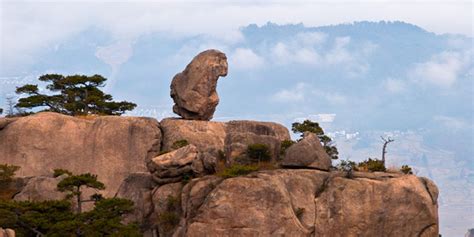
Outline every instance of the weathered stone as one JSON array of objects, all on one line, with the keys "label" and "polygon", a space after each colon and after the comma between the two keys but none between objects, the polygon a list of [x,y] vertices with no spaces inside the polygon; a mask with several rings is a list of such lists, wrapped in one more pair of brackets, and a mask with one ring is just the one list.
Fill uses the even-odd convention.
[{"label": "weathered stone", "polygon": [[[372,173],[368,176],[360,172],[356,172],[353,179],[344,178],[342,173],[305,169],[263,171],[244,176],[223,180],[216,177],[206,177],[194,179],[183,187],[179,184],[173,184],[176,188],[171,192],[162,191],[162,199],[170,193],[181,196],[180,222],[172,236],[369,236],[437,236],[438,228],[437,205],[432,202],[434,194],[430,194],[423,181],[412,175],[387,175],[383,173]],[[435,190],[435,186],[428,189]]]},{"label": "weathered stone", "polygon": [[329,170],[331,163],[331,159],[321,144],[319,138],[313,133],[308,133],[302,140],[291,146],[286,150],[285,155],[281,163],[282,166],[287,167],[295,167],[300,168],[305,167],[318,169],[325,170]]},{"label": "weathered stone", "polygon": [[[186,236],[307,236],[311,234],[315,215],[314,194],[323,184],[328,173],[324,172],[307,170],[275,170],[237,178],[227,179],[216,186],[211,193],[207,195],[203,204],[199,205],[194,217],[187,222]],[[193,200],[194,196],[190,195],[189,199]],[[297,211],[302,207],[305,211]],[[302,212],[297,216],[296,212]]]},{"label": "weathered stone", "polygon": [[173,225],[172,221],[174,217],[178,222],[182,214],[180,206],[181,204],[181,192],[183,187],[183,183],[171,183],[159,187],[154,190],[152,200],[153,200],[154,210],[153,214],[152,219],[155,224],[155,228],[158,230],[159,236],[172,236],[173,232],[175,232],[177,225]]},{"label": "weathered stone", "polygon": [[61,200],[66,198],[67,193],[58,191],[57,188],[57,184],[66,177],[66,174],[55,178],[48,176],[38,176],[30,178],[25,186],[21,191],[21,192],[14,196],[14,200],[21,201],[36,201],[57,200]]},{"label": "weathered stone", "polygon": [[438,236],[438,224],[437,205],[433,203],[432,197],[421,180],[411,175],[406,175],[396,178],[387,178],[382,181],[364,178],[349,179],[338,177],[328,180],[324,189],[319,192],[315,199],[316,207],[315,236],[408,236]]},{"label": "weathered stone", "polygon": [[226,76],[228,71],[227,58],[225,54],[217,50],[207,50],[197,55],[186,67],[184,71],[175,75],[171,84],[171,92],[170,94],[174,101],[173,111],[185,119],[198,120],[208,120],[212,119],[214,113],[217,105],[219,102],[219,98],[216,91],[217,81],[220,76]]},{"label": "weathered stone", "polygon": [[125,223],[136,222],[141,223],[142,228],[145,229],[151,228],[150,223],[148,223],[149,216],[153,213],[152,190],[154,185],[151,173],[132,173],[123,181],[116,195],[115,196],[119,198],[124,198],[130,200],[134,202],[134,208],[132,213],[126,215],[124,219]]},{"label": "weathered stone", "polygon": [[175,142],[181,140],[185,140],[189,143],[197,147],[200,152],[204,153],[208,153],[213,156],[217,157],[219,152],[224,150],[224,142],[226,134],[225,127],[226,129],[226,123],[221,122],[200,121],[168,118],[161,121],[160,123],[163,134],[162,150],[172,150],[172,147]]},{"label": "weathered stone", "polygon": [[281,142],[284,140],[289,140],[290,136],[287,128],[279,124],[270,122],[246,121],[231,121],[226,124],[225,153],[228,163],[233,163],[234,159],[245,155],[248,145],[255,144],[264,144],[268,146],[273,160],[275,160],[279,157]]},{"label": "weathered stone", "polygon": [[251,133],[229,133],[226,137],[226,141],[225,152],[228,164],[231,164],[235,162],[237,158],[241,159],[246,156],[246,152],[249,145],[256,144],[263,144],[267,146],[270,152],[271,160],[276,160],[280,152],[280,147],[281,141],[276,138],[276,137],[264,135],[258,135]]},{"label": "weathered stone", "polygon": [[50,175],[53,169],[60,168],[69,170],[76,174],[89,173],[98,174],[98,180],[104,183],[107,188],[102,193],[107,197],[113,196],[117,191],[123,179],[131,173],[138,172],[146,172],[146,160],[155,156],[160,152],[161,134],[158,123],[155,119],[145,118],[110,116],[102,116],[90,119],[77,118],[54,113],[47,112],[30,116],[19,118],[10,123],[0,130],[0,163],[6,163],[20,166],[22,168],[17,172],[17,176],[31,176]]},{"label": "weathered stone", "polygon": [[21,191],[26,185],[30,177],[16,177],[11,180],[12,181],[4,182],[0,182],[0,200],[10,200],[14,198],[14,196],[21,192]]},{"label": "weathered stone", "polygon": [[234,121],[230,121],[226,123],[227,127],[227,133],[252,133],[258,135],[270,136],[275,137],[281,141],[286,140],[290,140],[290,135],[288,129],[284,126],[280,124],[272,122],[251,121],[249,120],[236,120]]},{"label": "weathered stone", "polygon": [[15,237],[16,235],[15,231],[13,229],[9,229],[9,228],[4,229],[0,227],[0,237]]},{"label": "weathered stone", "polygon": [[200,158],[198,150],[196,146],[191,144],[186,146],[170,152],[164,154],[156,157],[152,159],[151,165],[149,165],[150,170],[156,177],[156,181],[161,184],[168,180],[174,182],[180,181],[184,175],[197,176],[205,174],[204,164]]}]

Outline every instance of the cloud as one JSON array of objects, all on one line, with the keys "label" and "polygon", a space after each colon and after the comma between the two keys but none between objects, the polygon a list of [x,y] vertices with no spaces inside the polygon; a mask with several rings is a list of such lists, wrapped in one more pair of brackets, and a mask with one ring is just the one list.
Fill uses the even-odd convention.
[{"label": "cloud", "polygon": [[[391,0],[379,2],[375,1],[363,1],[351,6],[345,1],[333,1],[329,4],[303,1],[290,2],[274,1],[248,1],[244,2],[224,1],[217,3],[213,0],[203,1],[190,1],[148,0],[138,2],[104,0],[94,1],[90,0],[78,1],[2,1],[1,20],[1,63],[4,71],[36,62],[36,57],[38,53],[91,28],[103,29],[111,34],[115,40],[135,39],[143,35],[155,32],[163,32],[172,37],[191,36],[204,34],[218,37],[229,42],[239,42],[239,27],[254,23],[262,25],[269,21],[282,24],[303,22],[306,26],[317,26],[364,20],[375,21],[382,20],[399,20],[413,23],[438,33],[461,33],[472,36],[471,17],[472,19],[471,4],[467,1],[459,1],[447,3],[438,2],[427,4],[419,1],[402,3]],[[309,43],[325,41],[324,36],[314,33],[300,36],[302,42]],[[443,15],[438,14],[439,9],[443,9]],[[299,55],[308,55],[303,51]],[[458,23],[453,25],[453,21]]]},{"label": "cloud", "polygon": [[305,97],[305,95],[304,91],[307,85],[304,83],[298,83],[294,88],[290,89],[284,89],[280,91],[279,91],[270,98],[273,100],[279,102],[283,102],[287,103],[292,102],[299,102],[304,101]]},{"label": "cloud", "polygon": [[267,60],[279,65],[299,64],[317,68],[331,68],[338,67],[340,71],[344,72],[350,77],[357,77],[364,74],[369,70],[370,66],[367,61],[371,54],[377,49],[377,45],[370,42],[365,42],[350,50],[351,38],[347,36],[345,37],[336,37],[333,41],[329,41],[326,34],[319,32],[306,32],[297,35],[286,41],[281,41],[276,43],[268,49],[269,53],[269,59]]},{"label": "cloud", "polygon": [[306,120],[309,120],[314,121],[320,123],[330,123],[334,122],[336,115],[337,114],[314,114],[303,117],[294,118],[293,122],[300,122],[300,123]]},{"label": "cloud", "polygon": [[384,89],[391,93],[398,93],[402,92],[406,90],[406,83],[403,81],[398,79],[388,78],[383,83]]},{"label": "cloud", "polygon": [[434,121],[439,123],[443,126],[449,129],[454,130],[468,129],[471,125],[463,119],[453,117],[449,116],[438,115],[433,118]]},{"label": "cloud", "polygon": [[409,76],[416,82],[423,84],[427,84],[434,85],[440,87],[449,87],[456,83],[458,77],[461,72],[465,66],[466,62],[464,57],[461,53],[457,52],[449,51],[445,51],[441,53],[436,55],[435,55],[429,60],[425,62],[417,64],[414,67],[409,73]]},{"label": "cloud", "polygon": [[254,69],[259,68],[264,65],[264,59],[255,53],[250,49],[246,48],[237,48],[233,53],[230,58],[230,68],[234,67],[238,69]]}]

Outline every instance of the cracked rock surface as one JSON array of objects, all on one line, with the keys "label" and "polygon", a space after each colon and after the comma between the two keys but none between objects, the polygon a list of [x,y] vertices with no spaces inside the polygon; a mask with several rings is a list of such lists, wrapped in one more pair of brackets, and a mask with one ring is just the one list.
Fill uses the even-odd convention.
[{"label": "cracked rock surface", "polygon": [[[437,204],[433,202],[432,197],[437,197],[437,187],[413,175],[406,175],[382,173],[367,173],[355,172],[354,178],[349,179],[339,172],[328,172],[310,169],[280,169],[269,171],[263,171],[243,176],[226,179],[210,176],[194,179],[185,185],[166,184],[174,187],[173,196],[179,197],[182,206],[179,211],[180,221],[173,231],[164,236],[370,236],[438,236]],[[154,200],[164,200],[170,191],[160,193],[158,189],[154,194]]]}]

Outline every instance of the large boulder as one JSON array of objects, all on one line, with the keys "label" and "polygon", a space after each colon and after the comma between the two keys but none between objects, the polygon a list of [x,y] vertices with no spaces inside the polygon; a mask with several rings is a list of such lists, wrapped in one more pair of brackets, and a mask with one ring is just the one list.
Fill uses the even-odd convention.
[{"label": "large boulder", "polygon": [[217,50],[207,50],[197,55],[186,67],[184,71],[175,75],[171,84],[171,96],[174,101],[173,111],[185,119],[198,120],[208,120],[212,119],[214,113],[217,105],[219,102],[219,98],[216,91],[217,81],[220,76],[226,76],[228,71],[227,58],[225,54]]},{"label": "large boulder", "polygon": [[226,134],[226,124],[222,122],[199,121],[193,120],[166,118],[161,121],[160,124],[163,136],[162,146],[162,150],[167,151],[172,150],[174,142],[181,140],[186,140],[188,143],[196,146],[200,152],[206,152],[213,153],[217,155],[218,151],[224,149],[224,142]]},{"label": "large boulder", "polygon": [[303,139],[297,143],[292,145],[285,151],[285,155],[280,164],[285,167],[304,168],[313,168],[323,170],[329,170],[331,163],[331,159],[321,144],[319,139],[316,134],[312,133],[306,133]]},{"label": "large boulder", "polygon": [[356,179],[350,179],[339,177],[328,180],[324,190],[317,194],[315,199],[316,209],[315,236],[341,237],[346,236],[407,236],[438,237],[438,224],[437,201],[438,191],[436,186],[427,186],[423,180],[411,175],[406,175],[395,178],[377,179],[370,179],[356,174]]},{"label": "large boulder", "polygon": [[[176,214],[180,219],[179,224],[175,221],[174,233],[169,233],[164,236],[366,236],[370,237],[387,236],[437,236],[438,232],[437,201],[437,188],[433,184],[415,176],[383,173],[365,173],[355,172],[353,179],[345,178],[342,173],[305,169],[263,171],[243,176],[223,180],[216,177],[206,177],[194,179],[184,186],[176,184],[172,192],[157,192],[153,196],[160,196],[162,201],[171,193],[175,199],[178,194],[181,198],[181,210],[176,210]],[[157,208],[155,203],[155,213],[162,208]]]},{"label": "large boulder", "polygon": [[[91,172],[98,175],[98,180],[106,184],[106,190],[102,193],[107,197],[111,197],[116,193],[122,181],[131,173],[147,171],[146,161],[157,155],[160,151],[161,135],[159,124],[155,119],[147,118],[108,116],[102,116],[95,118],[80,118],[47,112],[16,119],[3,126],[0,130],[0,163],[6,163],[20,166],[22,168],[17,172],[17,176],[31,176],[50,175],[55,168],[67,169],[76,174]],[[0,124],[3,123],[4,119],[0,119]]]},{"label": "large boulder", "polygon": [[270,154],[273,160],[276,160],[280,154],[281,142],[285,140],[289,140],[290,136],[287,128],[280,124],[269,122],[247,121],[231,121],[226,124],[225,153],[228,163],[234,163],[235,159],[244,156],[249,145],[254,144],[264,144],[269,148]]},{"label": "large boulder", "polygon": [[197,147],[191,144],[190,144],[178,149],[158,156],[152,159],[151,163],[149,166],[150,172],[154,173],[153,174],[153,178],[157,184],[163,184],[181,181],[187,176],[189,178],[205,174],[205,168]]}]

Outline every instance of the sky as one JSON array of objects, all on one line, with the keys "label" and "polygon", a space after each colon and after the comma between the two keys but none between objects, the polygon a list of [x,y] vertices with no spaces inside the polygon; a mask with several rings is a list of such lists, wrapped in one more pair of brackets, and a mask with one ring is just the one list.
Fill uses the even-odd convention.
[{"label": "sky", "polygon": [[474,118],[473,7],[471,1],[402,1],[382,0],[360,1],[114,1],[8,1],[0,0],[0,107],[6,108],[6,97],[19,98],[13,92],[15,87],[28,83],[35,83],[38,76],[47,73],[78,74],[101,74],[109,79],[104,89],[118,100],[128,100],[137,103],[138,107],[127,115],[161,118],[173,116],[169,87],[172,77],[183,69],[196,54],[206,49],[215,48],[225,52],[229,61],[229,76],[219,79],[218,90],[220,101],[214,120],[221,121],[248,119],[279,122],[289,127],[291,123],[308,118],[319,122],[335,141],[343,159],[359,160],[380,156],[382,143],[380,136],[391,137],[396,140],[389,145],[388,165],[396,167],[406,164],[412,166],[417,174],[434,180],[440,189],[440,223],[443,236],[462,236],[474,221],[474,158]]}]

